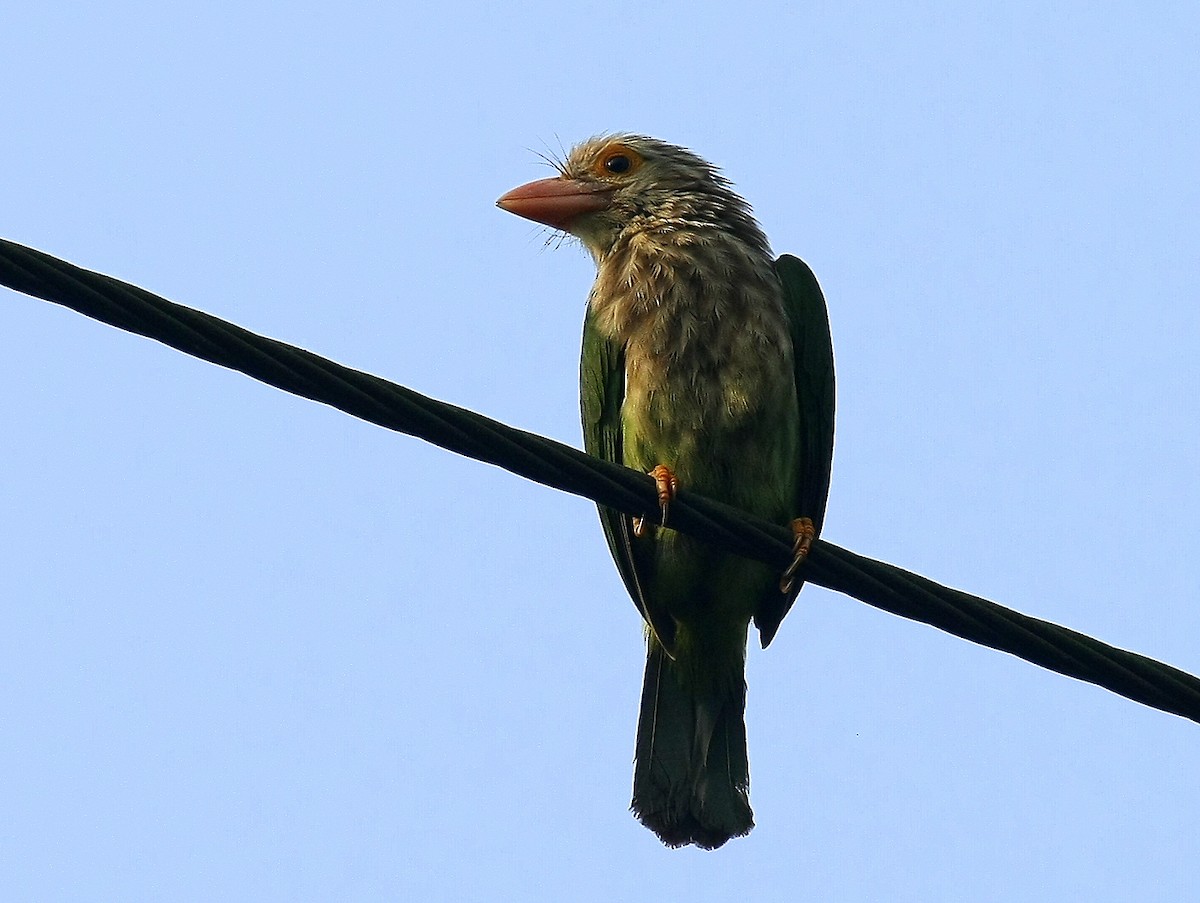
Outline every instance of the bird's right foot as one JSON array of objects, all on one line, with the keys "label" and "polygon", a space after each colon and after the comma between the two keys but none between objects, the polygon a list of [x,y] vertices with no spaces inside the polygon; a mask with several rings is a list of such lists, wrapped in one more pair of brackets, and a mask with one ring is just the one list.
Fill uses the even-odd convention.
[{"label": "bird's right foot", "polygon": [[[648,474],[655,479],[661,514],[660,526],[666,527],[670,503],[678,492],[679,482],[674,473],[667,466],[659,464]],[[640,538],[644,535],[646,526],[644,517],[638,517],[633,519],[633,531],[635,536]]]}]

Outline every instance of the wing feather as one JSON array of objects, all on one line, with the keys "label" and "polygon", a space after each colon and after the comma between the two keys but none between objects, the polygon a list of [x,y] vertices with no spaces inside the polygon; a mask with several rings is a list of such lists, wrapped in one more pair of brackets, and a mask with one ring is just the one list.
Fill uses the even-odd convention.
[{"label": "wing feather", "polygon": [[[810,268],[801,259],[784,254],[774,264],[783,287],[784,301],[793,345],[795,381],[799,413],[797,477],[793,516],[811,518],[819,536],[823,523],[830,482],[834,441],[835,381],[833,352],[827,307],[819,285]],[[770,643],[804,582],[799,579],[789,595],[773,594],[761,603],[755,617],[763,648]]]},{"label": "wing feather", "polygon": [[[624,399],[625,381],[624,349],[597,330],[589,305],[585,316],[580,368],[580,386],[581,414],[585,451],[611,463],[623,464],[620,408]],[[652,605],[644,592],[641,572],[651,563],[651,558],[643,555],[640,567],[635,558],[630,517],[623,513],[598,504],[600,521],[613,558],[623,582],[637,609],[670,655],[673,650],[675,623],[665,611]]]}]

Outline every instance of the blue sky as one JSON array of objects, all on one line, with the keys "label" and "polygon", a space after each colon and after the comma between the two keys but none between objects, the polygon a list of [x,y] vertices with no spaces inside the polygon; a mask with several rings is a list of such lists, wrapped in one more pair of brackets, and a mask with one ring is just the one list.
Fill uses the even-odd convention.
[{"label": "blue sky", "polygon": [[[838,440],[826,539],[1191,670],[1200,671],[1200,590],[1194,540],[1200,497],[1200,175],[1200,13],[1194,4],[759,4],[496,5],[276,4],[54,4],[0,11],[5,112],[1,234],[430,394],[577,445],[576,358],[591,263],[579,248],[543,249],[544,233],[492,206],[503,190],[546,173],[536,154],[605,130],[635,130],[687,145],[722,166],[753,205],[775,247],[809,260],[830,301],[839,379]],[[1197,726],[810,586],[768,651],[750,650],[748,721],[757,829],[715,853],[666,850],[627,813],[642,648],[640,623],[615,574],[590,504],[380,429],[3,289],[0,296],[0,882],[14,899],[477,900],[1179,900],[1199,895],[1200,737]]]}]

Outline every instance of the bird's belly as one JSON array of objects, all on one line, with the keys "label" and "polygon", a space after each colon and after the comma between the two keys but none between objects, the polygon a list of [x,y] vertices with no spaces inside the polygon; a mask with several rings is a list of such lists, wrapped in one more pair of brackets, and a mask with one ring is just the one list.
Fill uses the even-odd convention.
[{"label": "bird's belly", "polygon": [[[623,463],[646,472],[663,464],[675,474],[683,491],[699,493],[782,525],[793,517],[797,470],[798,412],[790,360],[782,360],[777,368],[760,361],[755,371],[727,371],[723,379],[685,368],[655,369],[654,361],[640,360],[627,372],[626,393],[621,412]],[[763,564],[726,553],[669,528],[651,531],[641,540],[645,590],[688,630],[719,635],[730,627],[744,628],[763,596],[775,590],[779,576]]]},{"label": "bird's belly", "polygon": [[797,418],[794,388],[786,383],[786,392],[762,392],[756,404],[734,409],[713,392],[696,392],[692,387],[644,391],[628,388],[622,411],[623,460],[627,465],[646,472],[661,464],[671,469],[684,489],[694,491],[774,521],[789,517],[795,490],[797,444]]}]

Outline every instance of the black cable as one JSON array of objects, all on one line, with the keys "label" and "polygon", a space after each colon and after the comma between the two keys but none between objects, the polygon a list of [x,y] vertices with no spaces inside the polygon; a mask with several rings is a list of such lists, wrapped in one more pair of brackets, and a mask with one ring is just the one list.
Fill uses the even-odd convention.
[{"label": "black cable", "polygon": [[[354,416],[505,469],[532,480],[638,516],[658,509],[653,480],[644,474],[593,457],[555,441],[508,426],[470,411],[440,402],[383,379],[339,365],[303,349],[259,335],[205,313],[167,301],[143,289],[79,267],[27,247],[0,238],[0,283],[20,292],[57,303],[118,328],[149,337],[194,356],[235,370],[288,392],[336,407]],[[1004,651],[1051,670],[1092,683],[1149,706],[1200,722],[1200,679],[1168,665],[948,587],[889,564],[862,557],[825,541],[816,541],[802,573],[806,581],[832,589],[899,616],[917,620],[976,643]],[[671,526],[739,554],[783,568],[791,561],[791,531],[684,489],[672,504]]]}]

